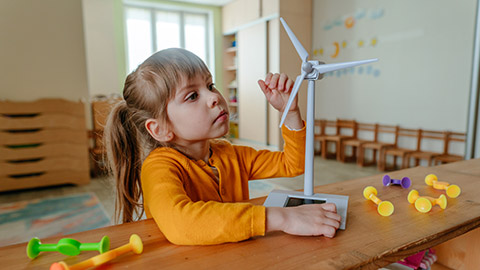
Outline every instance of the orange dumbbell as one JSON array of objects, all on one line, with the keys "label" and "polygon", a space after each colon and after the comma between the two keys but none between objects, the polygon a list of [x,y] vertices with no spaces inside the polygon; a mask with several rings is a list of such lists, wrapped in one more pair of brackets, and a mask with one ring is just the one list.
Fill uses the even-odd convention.
[{"label": "orange dumbbell", "polygon": [[439,205],[441,209],[445,209],[447,205],[447,201],[446,196],[442,194],[436,199],[431,197],[425,196],[419,196],[419,194],[417,190],[411,190],[408,195],[407,199],[410,204],[415,204],[415,208],[420,212],[425,213],[429,212],[434,205]]},{"label": "orange dumbbell", "polygon": [[63,261],[51,264],[50,270],[82,270],[97,266],[109,261],[121,255],[131,251],[137,254],[141,254],[143,251],[143,244],[141,239],[137,234],[132,234],[128,243],[115,249],[111,250],[99,255],[93,257],[77,264],[69,266]]},{"label": "orange dumbbell", "polygon": [[372,186],[368,186],[364,189],[363,193],[364,197],[368,200],[370,200],[374,202],[374,203],[378,205],[377,210],[380,215],[385,216],[390,216],[394,211],[394,207],[392,203],[388,201],[383,201],[379,199],[376,195],[377,195],[377,190]]},{"label": "orange dumbbell", "polygon": [[446,182],[439,182],[437,176],[433,174],[428,174],[425,179],[425,183],[430,186],[434,186],[432,187],[439,190],[445,190],[448,197],[452,198],[456,198],[460,195],[461,191],[460,187],[456,185],[450,185],[450,184]]}]

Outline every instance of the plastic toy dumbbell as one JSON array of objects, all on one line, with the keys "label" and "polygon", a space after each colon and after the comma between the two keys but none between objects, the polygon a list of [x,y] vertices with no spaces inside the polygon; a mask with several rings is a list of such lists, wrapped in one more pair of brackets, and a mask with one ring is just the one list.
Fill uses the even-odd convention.
[{"label": "plastic toy dumbbell", "polygon": [[75,239],[67,238],[60,239],[57,244],[41,244],[40,239],[35,237],[30,240],[27,246],[27,255],[30,259],[34,259],[38,256],[40,252],[50,252],[55,251],[65,255],[74,256],[78,255],[82,251],[88,251],[97,250],[101,253],[108,251],[110,247],[110,241],[108,236],[104,236],[99,243],[81,243]]},{"label": "plastic toy dumbbell", "polygon": [[388,201],[383,201],[379,199],[376,195],[377,195],[377,190],[372,186],[368,186],[364,189],[363,193],[364,197],[368,200],[370,200],[374,202],[374,203],[378,205],[377,210],[380,215],[385,216],[390,216],[394,211],[394,207],[392,203]]},{"label": "plastic toy dumbbell", "polygon": [[102,254],[98,255],[74,265],[69,266],[64,262],[62,261],[51,264],[50,270],[80,270],[87,269],[93,267],[98,266],[130,251],[132,251],[136,254],[141,254],[143,251],[143,244],[141,239],[137,234],[132,234],[130,238],[129,243],[112,250],[106,252]]},{"label": "plastic toy dumbbell", "polygon": [[428,174],[425,179],[425,183],[430,186],[434,186],[432,187],[439,190],[445,190],[448,197],[452,198],[456,198],[460,195],[461,191],[460,187],[457,185],[450,185],[450,184],[446,182],[439,182],[437,176],[433,174]]},{"label": "plastic toy dumbbell", "polygon": [[410,187],[411,183],[411,181],[409,177],[404,177],[401,179],[393,179],[388,175],[384,175],[383,179],[382,180],[384,186],[395,185],[400,185],[401,187],[406,189]]},{"label": "plastic toy dumbbell", "polygon": [[415,208],[420,212],[425,213],[429,212],[434,205],[439,205],[441,209],[445,209],[447,205],[447,200],[445,195],[441,194],[437,199],[427,196],[419,196],[419,194],[417,190],[411,190],[408,195],[407,199],[410,204],[415,204]]}]

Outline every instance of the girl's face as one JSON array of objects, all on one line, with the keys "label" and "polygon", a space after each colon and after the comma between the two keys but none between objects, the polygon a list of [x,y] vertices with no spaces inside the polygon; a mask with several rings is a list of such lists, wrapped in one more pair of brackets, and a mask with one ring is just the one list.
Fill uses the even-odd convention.
[{"label": "girl's face", "polygon": [[190,81],[184,80],[179,84],[174,97],[167,105],[167,113],[173,128],[174,138],[174,143],[193,142],[200,141],[220,137],[228,133],[229,127],[229,114],[227,102],[213,84],[211,76],[205,78],[199,75]]}]

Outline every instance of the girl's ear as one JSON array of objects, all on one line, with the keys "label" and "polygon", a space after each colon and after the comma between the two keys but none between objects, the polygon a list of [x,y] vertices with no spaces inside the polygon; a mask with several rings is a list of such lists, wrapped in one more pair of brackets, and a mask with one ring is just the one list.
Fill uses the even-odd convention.
[{"label": "girl's ear", "polygon": [[150,118],[146,120],[145,125],[146,128],[150,135],[156,140],[160,142],[167,142],[171,141],[174,137],[173,133],[167,128],[167,125],[162,125],[158,120]]}]

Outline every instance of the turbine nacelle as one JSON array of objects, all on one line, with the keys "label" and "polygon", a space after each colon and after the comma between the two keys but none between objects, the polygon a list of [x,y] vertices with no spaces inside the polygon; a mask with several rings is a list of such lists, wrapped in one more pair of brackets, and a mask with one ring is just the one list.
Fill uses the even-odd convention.
[{"label": "turbine nacelle", "polygon": [[315,80],[322,79],[323,77],[323,73],[321,73],[316,69],[314,68],[317,66],[325,64],[325,63],[317,61],[318,60],[312,60],[302,63],[302,67],[301,71],[306,73],[304,80]]}]

